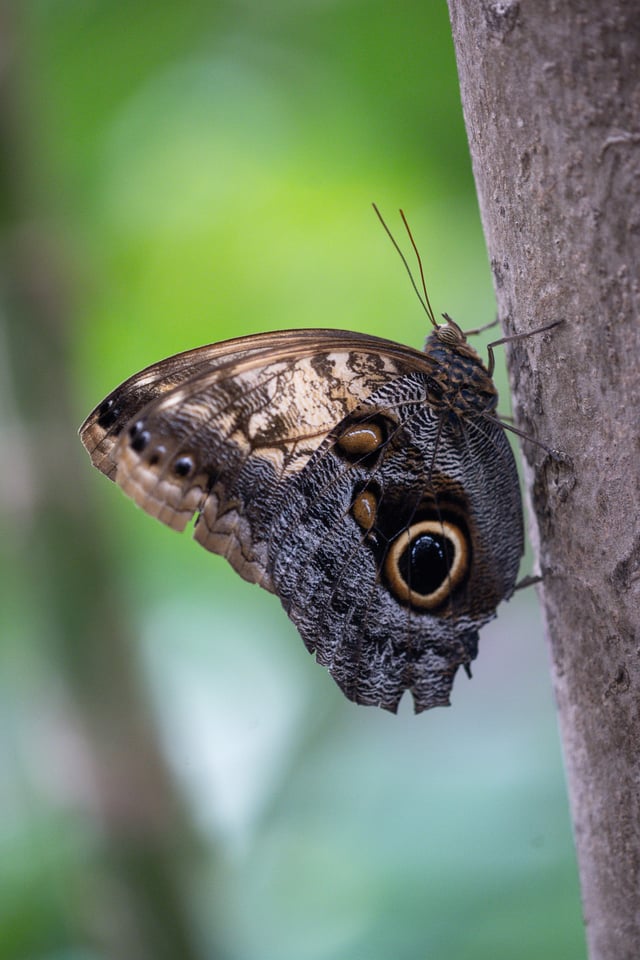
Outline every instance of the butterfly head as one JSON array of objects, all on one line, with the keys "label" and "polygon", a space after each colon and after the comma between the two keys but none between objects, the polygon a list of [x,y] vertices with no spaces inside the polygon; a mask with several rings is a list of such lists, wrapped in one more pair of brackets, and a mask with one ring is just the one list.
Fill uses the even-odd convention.
[{"label": "butterfly head", "polygon": [[425,353],[437,360],[450,370],[453,366],[457,366],[461,357],[465,359],[466,365],[470,361],[473,367],[478,367],[483,374],[487,373],[484,363],[478,353],[468,342],[466,333],[462,329],[446,312],[443,316],[445,323],[434,325],[434,329],[427,337],[424,349]]},{"label": "butterfly head", "polygon": [[467,342],[465,333],[453,319],[446,313],[442,315],[446,323],[435,326],[435,330],[433,335],[439,342],[455,348]]}]

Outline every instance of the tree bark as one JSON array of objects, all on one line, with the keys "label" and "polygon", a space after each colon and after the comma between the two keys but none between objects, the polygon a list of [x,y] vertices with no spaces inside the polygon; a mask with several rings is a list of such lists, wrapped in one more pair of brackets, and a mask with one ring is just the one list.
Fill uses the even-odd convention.
[{"label": "tree bark", "polygon": [[559,318],[565,322],[550,333],[514,342],[507,347],[518,427],[561,452],[557,459],[525,441],[526,471],[532,506],[533,539],[539,556],[543,598],[575,833],[589,949],[592,960],[633,960],[640,949],[640,576],[639,492],[640,220],[640,22],[637,3],[614,0],[449,0],[465,118],[501,320],[507,334],[532,330]]}]

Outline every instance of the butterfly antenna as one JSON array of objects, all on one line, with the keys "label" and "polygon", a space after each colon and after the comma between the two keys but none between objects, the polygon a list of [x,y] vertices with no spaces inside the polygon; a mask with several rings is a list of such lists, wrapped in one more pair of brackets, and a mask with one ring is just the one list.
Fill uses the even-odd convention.
[{"label": "butterfly antenna", "polygon": [[438,327],[428,294],[421,257],[406,217],[404,211],[400,209],[400,215],[413,248],[419,268],[424,296],[426,304],[428,315],[434,327]]},{"label": "butterfly antenna", "polygon": [[402,210],[400,211],[418,259],[422,280],[423,287],[425,295],[424,299],[416,283],[408,263],[401,249],[375,203],[372,203],[373,208],[384,229],[401,259],[406,270],[414,290],[422,306],[434,327],[439,328],[432,309],[427,295],[422,268],[422,264]]}]

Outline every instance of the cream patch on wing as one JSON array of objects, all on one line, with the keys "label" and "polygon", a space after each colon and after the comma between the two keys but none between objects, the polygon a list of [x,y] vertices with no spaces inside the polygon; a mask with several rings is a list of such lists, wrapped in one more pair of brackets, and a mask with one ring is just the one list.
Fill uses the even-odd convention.
[{"label": "cream patch on wing", "polygon": [[[269,374],[259,388],[265,400],[264,404],[249,416],[244,427],[233,432],[229,439],[238,446],[244,446],[248,440],[254,453],[270,462],[277,474],[284,477],[299,469],[300,462],[311,456],[324,440],[331,427],[354,409],[378,382],[385,382],[396,369],[393,359],[361,357],[351,351],[330,353],[323,357],[321,372],[316,358],[302,358],[295,365],[275,364],[261,371],[261,375]],[[294,459],[291,453],[294,446],[298,446],[298,452]]]},{"label": "cream patch on wing", "polygon": [[266,544],[264,538],[269,525],[270,498],[279,484],[304,468],[331,429],[362,402],[376,386],[398,371],[394,359],[363,351],[342,349],[276,360],[260,365],[214,371],[167,389],[163,384],[156,401],[147,405],[122,428],[116,442],[109,436],[109,458],[118,484],[141,508],[175,530],[183,531],[194,515],[198,515],[193,537],[206,549],[224,556],[245,579],[273,589],[266,568]]}]

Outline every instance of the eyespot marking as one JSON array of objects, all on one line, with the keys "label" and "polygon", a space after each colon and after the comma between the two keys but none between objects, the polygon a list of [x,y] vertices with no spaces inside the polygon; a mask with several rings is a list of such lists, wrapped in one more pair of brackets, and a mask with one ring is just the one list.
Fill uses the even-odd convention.
[{"label": "eyespot marking", "polygon": [[142,453],[149,443],[151,439],[151,435],[149,431],[145,430],[143,421],[139,420],[129,430],[130,445],[133,450],[138,453]]},{"label": "eyespot marking", "polygon": [[148,462],[150,466],[156,466],[160,464],[166,454],[166,447],[162,444],[158,444],[151,452],[148,458]]},{"label": "eyespot marking", "polygon": [[97,424],[103,429],[108,430],[116,421],[120,414],[120,410],[115,404],[113,399],[109,398],[102,403],[98,409]]},{"label": "eyespot marking", "polygon": [[195,464],[193,458],[189,455],[185,455],[183,454],[177,458],[173,465],[173,471],[176,476],[184,478],[188,477],[195,469]]},{"label": "eyespot marking", "polygon": [[364,530],[368,532],[375,524],[377,513],[377,498],[371,489],[365,489],[356,496],[351,507],[351,513],[358,525]]},{"label": "eyespot marking", "polygon": [[391,591],[397,599],[412,606],[424,609],[435,609],[445,601],[464,578],[469,566],[470,552],[467,539],[461,528],[448,520],[424,520],[416,523],[400,534],[392,543],[387,554],[384,567]]},{"label": "eyespot marking", "polygon": [[384,442],[385,437],[381,424],[377,421],[370,421],[366,422],[357,422],[350,425],[336,440],[336,445],[340,453],[348,459],[353,460],[368,456],[376,452]]}]

